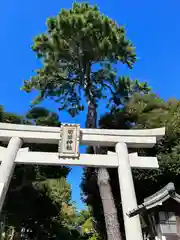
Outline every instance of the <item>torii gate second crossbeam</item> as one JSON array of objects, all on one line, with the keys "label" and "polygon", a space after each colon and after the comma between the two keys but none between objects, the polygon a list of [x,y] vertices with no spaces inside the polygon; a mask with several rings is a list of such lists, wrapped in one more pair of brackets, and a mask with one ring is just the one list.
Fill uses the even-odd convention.
[{"label": "torii gate second crossbeam", "polygon": [[[158,163],[156,157],[140,157],[135,153],[128,154],[128,147],[133,148],[148,148],[153,146],[165,133],[165,128],[142,130],[121,130],[99,129],[80,129],[80,126],[76,124],[64,124],[61,128],[40,126],[23,125],[0,123],[0,141],[5,141],[9,143],[7,148],[0,147],[0,159],[1,163],[0,168],[0,211],[1,211],[11,178],[14,170],[15,164],[56,165],[74,165],[96,167],[116,167],[118,171],[124,221],[125,226],[126,240],[130,240],[134,239],[138,240],[142,240],[142,231],[141,229],[139,215],[130,218],[127,214],[129,210],[137,208],[137,204],[133,181],[131,168],[158,168]],[[94,145],[103,146],[115,146],[116,153],[110,152],[106,155],[96,154],[98,155],[84,154],[79,154],[79,143],[90,146]],[[45,152],[29,152],[27,148],[23,149],[22,147],[23,143],[40,143],[55,144],[59,145],[59,152],[55,153]]]}]

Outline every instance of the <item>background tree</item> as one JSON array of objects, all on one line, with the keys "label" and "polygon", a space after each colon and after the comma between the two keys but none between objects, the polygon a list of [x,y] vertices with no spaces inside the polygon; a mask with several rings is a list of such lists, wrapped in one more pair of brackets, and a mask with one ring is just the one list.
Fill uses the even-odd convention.
[{"label": "background tree", "polygon": [[[97,114],[98,100],[106,98],[115,101],[120,105],[121,103],[117,101],[119,93],[126,94],[121,88],[122,82],[122,78],[116,78],[115,66],[120,63],[126,64],[131,69],[136,59],[132,43],[126,37],[124,28],[111,19],[100,13],[97,6],[91,6],[84,3],[82,4],[74,3],[71,10],[66,10],[62,9],[58,16],[47,20],[47,32],[36,37],[34,41],[33,48],[37,55],[42,60],[43,64],[41,69],[36,70],[36,75],[32,77],[29,81],[25,81],[23,89],[28,92],[34,89],[39,91],[39,94],[33,103],[38,103],[46,98],[54,98],[60,105],[59,110],[67,110],[73,117],[84,109],[84,102],[88,105],[88,112],[86,120],[86,128],[97,128]],[[117,218],[117,214],[109,182],[109,177],[106,169],[97,170],[98,176],[98,181],[99,189],[103,206],[107,231],[108,239],[121,239],[119,227]]]},{"label": "background tree", "polygon": [[[180,134],[179,122],[180,110],[180,101],[175,99],[170,99],[166,101],[162,99],[157,95],[150,92],[145,94],[142,92],[136,92],[130,96],[129,100],[118,110],[114,108],[112,109],[111,113],[104,115],[100,120],[100,126],[104,128],[117,129],[149,128],[166,127],[166,136],[151,149],[137,149],[139,155],[156,156],[158,157],[159,165],[160,166],[158,170],[133,170],[133,176],[135,184],[137,198],[139,203],[142,203],[143,199],[156,192],[170,182],[174,182],[176,187],[177,192],[180,192],[179,186],[180,176],[179,172]],[[95,220],[98,222],[97,226],[101,236],[103,236],[104,227],[103,222],[102,208],[99,195],[97,188],[93,169],[89,169],[85,172],[83,180],[82,188],[86,197],[84,200],[93,207]],[[111,181],[110,181],[118,212],[121,213],[121,201],[120,197],[117,172],[116,169],[110,169],[109,172]],[[119,214],[119,220],[122,221],[122,215]],[[109,150],[114,151],[111,147]]]},{"label": "background tree", "polygon": [[[179,126],[180,122],[180,101],[176,99],[170,99],[166,101],[154,94],[151,94],[143,96],[136,95],[132,98],[127,107],[127,110],[131,116],[135,119],[136,123],[133,128],[153,128],[165,126],[166,128],[166,134],[162,141],[158,142],[154,148],[149,150],[145,149],[138,151],[142,154],[154,156],[158,156],[158,159],[160,167],[158,170],[144,171],[136,170],[134,176],[136,183],[137,193],[140,202],[146,196],[151,194],[162,187],[166,185],[170,181],[175,183],[177,192],[180,192],[178,181],[179,183],[179,156],[180,130]],[[139,194],[141,189],[144,191],[140,194]],[[142,185],[144,178],[144,188]]]}]

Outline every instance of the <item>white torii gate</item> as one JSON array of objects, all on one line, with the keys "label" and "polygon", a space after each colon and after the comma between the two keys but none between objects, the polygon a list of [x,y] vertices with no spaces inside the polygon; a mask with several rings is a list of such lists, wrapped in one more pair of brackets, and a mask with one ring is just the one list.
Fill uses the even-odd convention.
[{"label": "white torii gate", "polygon": [[[128,153],[128,147],[133,148],[151,148],[165,133],[165,128],[142,130],[121,130],[99,129],[80,129],[80,126],[76,124],[65,124],[60,127],[62,128],[39,126],[23,125],[0,123],[0,141],[9,141],[8,148],[0,147],[0,159],[1,163],[0,168],[0,211],[1,211],[4,201],[14,169],[15,164],[55,165],[70,165],[96,167],[118,168],[118,172],[122,205],[126,237],[126,240],[130,240],[134,239],[139,240],[143,240],[139,215],[132,217],[128,216],[129,211],[137,208],[137,204],[131,168],[155,169],[159,167],[158,162],[156,157],[141,157],[136,153]],[[91,146],[115,146],[116,153],[109,151],[107,155],[95,154],[79,154],[79,143]],[[30,152],[28,148],[20,148],[24,143],[38,143],[55,144],[59,145],[59,152],[55,153],[47,152]]]}]

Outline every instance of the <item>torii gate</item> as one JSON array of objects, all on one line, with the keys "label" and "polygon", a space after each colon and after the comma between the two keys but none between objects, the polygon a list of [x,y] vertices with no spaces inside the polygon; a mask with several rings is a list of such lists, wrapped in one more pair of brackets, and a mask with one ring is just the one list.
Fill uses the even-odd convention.
[{"label": "torii gate", "polygon": [[[133,148],[151,148],[165,133],[165,128],[141,130],[121,130],[99,129],[83,129],[77,124],[63,124],[61,128],[40,126],[23,125],[0,123],[0,141],[10,141],[7,148],[0,147],[0,159],[1,163],[0,168],[0,211],[1,211],[4,201],[14,169],[15,164],[55,165],[70,165],[96,167],[118,168],[118,172],[122,205],[126,237],[126,240],[143,240],[139,215],[132,217],[128,216],[129,211],[137,208],[137,204],[131,168],[155,169],[159,167],[158,162],[156,157],[139,157],[137,153],[132,153],[128,154],[128,147]],[[115,146],[116,153],[110,152],[106,155],[96,154],[79,154],[79,143],[91,146]],[[59,144],[59,152],[55,153],[47,152],[30,152],[28,148],[20,148],[25,143],[36,143]]]}]

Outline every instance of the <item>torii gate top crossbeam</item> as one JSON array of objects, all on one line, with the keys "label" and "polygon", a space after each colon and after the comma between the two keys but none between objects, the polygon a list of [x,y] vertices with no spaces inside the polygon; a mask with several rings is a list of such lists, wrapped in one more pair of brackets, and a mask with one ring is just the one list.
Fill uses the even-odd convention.
[{"label": "torii gate top crossbeam", "polygon": [[[81,128],[80,130],[81,134],[80,139],[80,143],[86,145],[112,146],[115,146],[116,142],[122,141],[126,143],[129,147],[136,148],[140,147],[141,148],[145,147],[147,148],[151,147],[155,144],[157,140],[161,139],[165,132],[165,128],[150,129],[132,130],[96,129],[85,129]],[[14,124],[4,123],[0,123],[0,141],[9,141],[13,137],[17,137],[22,138],[24,142],[29,143],[37,143],[58,144],[60,137],[60,127],[54,127],[38,126]]]}]

